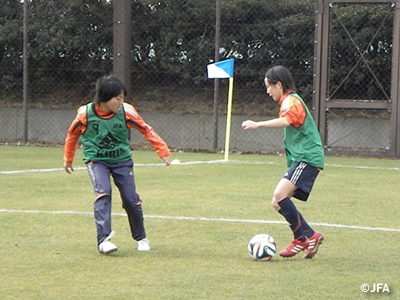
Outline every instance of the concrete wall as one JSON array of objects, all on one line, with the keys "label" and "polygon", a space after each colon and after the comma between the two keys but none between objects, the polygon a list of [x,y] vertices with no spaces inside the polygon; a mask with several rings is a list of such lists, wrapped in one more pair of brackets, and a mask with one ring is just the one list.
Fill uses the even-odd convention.
[{"label": "concrete wall", "polygon": [[[143,118],[168,144],[171,149],[190,149],[213,150],[214,130],[214,118],[212,114],[199,114],[151,113],[140,113]],[[371,123],[368,119],[354,118],[344,121],[340,119],[330,120],[328,128],[328,139],[327,144],[336,147],[348,148],[381,149],[389,146],[390,120],[386,119],[375,120]],[[28,113],[28,137],[30,141],[38,141],[54,143],[63,143],[70,124],[76,115],[76,110],[34,109],[30,109]],[[240,124],[249,117],[244,115],[232,115],[230,142],[230,150],[239,152],[248,151],[283,151],[283,131],[279,129],[243,131]],[[22,140],[23,134],[23,117],[21,108],[0,108],[0,140],[6,140],[15,141]],[[224,149],[226,128],[226,115],[219,116],[218,149]],[[135,130],[131,130],[131,141],[135,144],[148,145],[147,141]],[[268,118],[260,116],[250,117],[254,120],[263,120]]]},{"label": "concrete wall", "polygon": [[[157,113],[141,113],[142,118],[155,129],[158,134],[167,142],[170,148],[183,149],[193,149],[212,150],[214,141],[214,118],[212,114],[203,115],[191,114],[181,114],[169,113],[165,114]],[[63,143],[70,124],[76,115],[76,110],[34,109],[30,109],[28,113],[28,139],[31,141],[38,141],[56,143]],[[252,131],[244,132],[241,128],[241,122],[249,117],[236,115],[232,117],[230,144],[230,149],[241,151],[260,151],[269,150],[274,151],[283,149],[283,135],[282,130],[270,130]],[[22,109],[18,108],[0,108],[0,141],[8,140],[13,141],[18,140],[22,140],[23,134],[23,120]],[[226,128],[226,115],[219,116],[218,145],[218,149],[224,149]],[[131,134],[131,141],[136,144],[148,144],[138,131],[132,129]]]}]

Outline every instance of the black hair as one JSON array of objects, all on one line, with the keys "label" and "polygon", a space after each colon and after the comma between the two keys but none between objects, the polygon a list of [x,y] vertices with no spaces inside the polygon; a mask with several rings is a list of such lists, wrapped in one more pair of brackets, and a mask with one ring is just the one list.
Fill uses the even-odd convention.
[{"label": "black hair", "polygon": [[266,72],[265,77],[267,79],[269,84],[274,85],[279,81],[282,83],[283,88],[283,92],[287,92],[285,91],[290,90],[296,91],[296,87],[294,79],[292,75],[288,69],[283,66],[276,66],[271,68]]},{"label": "black hair", "polygon": [[96,83],[95,94],[95,101],[98,105],[99,104],[103,102],[107,102],[113,98],[121,94],[121,92],[124,92],[124,96],[128,95],[127,94],[127,91],[125,86],[120,79],[115,76],[111,75],[98,79]]}]

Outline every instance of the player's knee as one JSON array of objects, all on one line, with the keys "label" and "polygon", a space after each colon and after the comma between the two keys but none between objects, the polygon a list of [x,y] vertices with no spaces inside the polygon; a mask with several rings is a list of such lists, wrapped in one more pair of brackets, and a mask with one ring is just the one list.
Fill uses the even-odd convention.
[{"label": "player's knee", "polygon": [[279,211],[280,209],[280,207],[276,198],[274,197],[273,197],[270,203],[270,204],[275,210]]},{"label": "player's knee", "polygon": [[128,210],[134,209],[132,210],[141,210],[142,202],[138,195],[137,194],[135,195],[131,195],[128,197],[123,197],[122,202],[122,206],[125,210],[129,209]]},{"label": "player's knee", "polygon": [[98,193],[96,191],[96,201],[99,200],[105,200],[110,198],[110,193],[106,192]]}]

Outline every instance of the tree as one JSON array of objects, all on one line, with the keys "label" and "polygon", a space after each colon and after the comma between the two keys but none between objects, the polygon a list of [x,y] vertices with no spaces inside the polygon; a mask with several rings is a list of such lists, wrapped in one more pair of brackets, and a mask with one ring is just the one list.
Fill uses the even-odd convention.
[{"label": "tree", "polygon": [[[222,2],[222,11],[220,51],[221,59],[235,58],[235,91],[248,96],[240,97],[239,101],[265,100],[262,82],[266,69],[273,65],[283,64],[292,71],[303,97],[310,104],[312,100],[315,27],[315,0],[260,0],[230,0]],[[113,9],[111,0],[70,0],[66,1],[46,0],[29,0],[29,72],[31,96],[41,97],[67,90],[81,94],[90,88],[96,79],[112,71],[113,55]],[[215,0],[132,0],[132,48],[131,52],[132,80],[136,87],[151,88],[187,89],[194,90],[212,89],[213,82],[206,78],[206,65],[214,61]],[[375,80],[366,70],[368,65],[374,69],[385,89],[385,93],[389,92],[390,78],[391,44],[393,9],[390,5],[355,5],[342,4],[334,9],[342,17],[332,19],[333,28],[341,28],[340,22],[346,23],[350,32],[356,32],[352,40],[345,37],[345,31],[331,36],[331,93],[337,89],[337,96],[349,95],[353,88],[365,89],[365,97],[374,98],[383,93],[378,88],[368,89]],[[0,12],[0,46],[2,51],[0,81],[3,87],[2,96],[19,95],[22,84],[22,3],[7,0]],[[360,56],[355,50],[353,42],[365,53],[359,68],[354,70],[349,81],[342,83],[342,79]],[[381,30],[375,35],[378,26]]]}]

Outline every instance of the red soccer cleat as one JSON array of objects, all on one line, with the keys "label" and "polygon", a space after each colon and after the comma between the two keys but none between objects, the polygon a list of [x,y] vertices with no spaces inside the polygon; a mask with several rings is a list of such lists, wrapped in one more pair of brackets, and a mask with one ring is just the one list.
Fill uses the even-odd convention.
[{"label": "red soccer cleat", "polygon": [[301,251],[302,251],[308,248],[309,247],[309,243],[308,238],[306,241],[302,242],[298,239],[294,239],[289,246],[287,246],[284,250],[280,251],[279,255],[283,257],[290,257],[294,256]]},{"label": "red soccer cleat", "polygon": [[312,259],[310,258],[314,257],[318,250],[319,245],[322,244],[323,239],[324,241],[324,236],[319,232],[315,231],[314,232],[313,236],[309,238],[309,245],[303,258],[307,258]]}]

